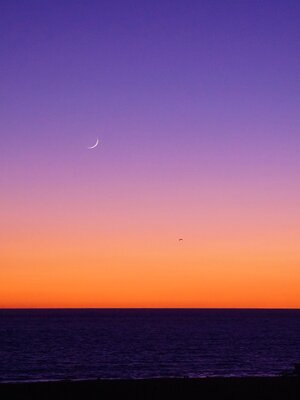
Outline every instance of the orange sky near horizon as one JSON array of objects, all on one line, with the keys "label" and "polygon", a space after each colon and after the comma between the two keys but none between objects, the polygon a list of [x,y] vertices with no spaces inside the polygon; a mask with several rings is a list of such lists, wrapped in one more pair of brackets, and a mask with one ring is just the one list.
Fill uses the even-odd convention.
[{"label": "orange sky near horizon", "polygon": [[[300,257],[298,240],[300,223],[296,199],[298,190],[288,182],[276,184],[286,189],[281,192],[272,184],[260,186],[259,182],[247,180],[247,185],[204,181],[203,186],[198,188],[182,181],[178,191],[176,182],[168,184],[168,188],[158,182],[141,186],[127,183],[127,192],[122,189],[123,183],[113,184],[103,194],[98,186],[96,192],[83,191],[79,194],[78,187],[84,187],[84,180],[64,190],[64,185],[52,190],[49,186],[43,193],[42,184],[28,193],[27,188],[10,190],[2,200],[0,243],[0,308],[66,307],[141,307],[300,308]],[[183,236],[183,243],[177,240]],[[277,196],[272,199],[273,191]]]},{"label": "orange sky near horizon", "polygon": [[[161,224],[136,210],[136,221],[124,214],[119,214],[115,221],[103,218],[92,222],[81,218],[57,220],[44,217],[41,230],[41,221],[28,221],[28,216],[23,216],[23,221],[16,230],[8,231],[12,221],[7,220],[6,234],[1,234],[0,308],[69,307],[149,307],[292,308],[300,308],[299,289],[300,285],[299,256],[296,225],[284,231],[284,217],[265,216],[258,225],[258,210],[254,220],[251,212],[238,217],[235,211],[212,218],[212,214],[202,216],[202,222],[192,215],[185,214],[185,220],[180,222],[180,233],[189,229],[188,235],[173,235],[176,228],[172,218],[172,213],[168,216],[161,214]],[[183,242],[177,241],[180,236],[184,238]],[[280,231],[276,230],[276,225],[281,227]]]}]

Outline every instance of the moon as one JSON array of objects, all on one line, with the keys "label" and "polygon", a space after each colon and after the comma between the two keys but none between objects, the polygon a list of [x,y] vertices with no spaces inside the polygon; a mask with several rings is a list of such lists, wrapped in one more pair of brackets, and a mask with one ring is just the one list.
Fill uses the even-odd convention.
[{"label": "moon", "polygon": [[97,138],[96,142],[93,146],[87,147],[89,149],[93,149],[97,147],[99,143],[99,139]]}]

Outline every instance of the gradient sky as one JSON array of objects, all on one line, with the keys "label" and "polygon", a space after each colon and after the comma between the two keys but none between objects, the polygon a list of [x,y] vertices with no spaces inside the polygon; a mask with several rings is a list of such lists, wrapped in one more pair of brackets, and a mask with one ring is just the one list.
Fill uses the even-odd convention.
[{"label": "gradient sky", "polygon": [[[73,0],[9,0],[0,2],[0,189],[0,307],[300,307],[300,155],[299,109],[300,101],[300,1],[135,0]],[[93,150],[86,150],[98,137],[101,145]]]}]

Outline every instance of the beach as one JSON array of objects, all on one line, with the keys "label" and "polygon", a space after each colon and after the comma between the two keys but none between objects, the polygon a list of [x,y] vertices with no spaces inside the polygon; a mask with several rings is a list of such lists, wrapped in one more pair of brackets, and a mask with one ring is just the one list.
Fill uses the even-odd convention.
[{"label": "beach", "polygon": [[300,398],[300,379],[296,377],[248,377],[246,378],[214,378],[190,379],[186,378],[178,379],[169,379],[111,380],[75,381],[46,382],[24,383],[6,383],[0,384],[0,399],[6,400],[17,399],[15,400],[56,399],[101,399],[115,397],[115,398],[142,399],[159,399],[172,398],[176,396],[183,399],[252,399],[282,399],[284,400]]}]

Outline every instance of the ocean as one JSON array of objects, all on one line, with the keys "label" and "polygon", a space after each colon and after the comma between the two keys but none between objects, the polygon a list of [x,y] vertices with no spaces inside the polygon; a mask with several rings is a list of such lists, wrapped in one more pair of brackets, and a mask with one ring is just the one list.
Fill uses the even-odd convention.
[{"label": "ocean", "polygon": [[300,310],[242,310],[220,309],[67,309],[7,310],[1,309],[0,314],[0,382],[70,380],[107,378],[112,379],[132,379],[162,377],[259,376],[274,376],[292,368],[294,364],[300,362]]}]

